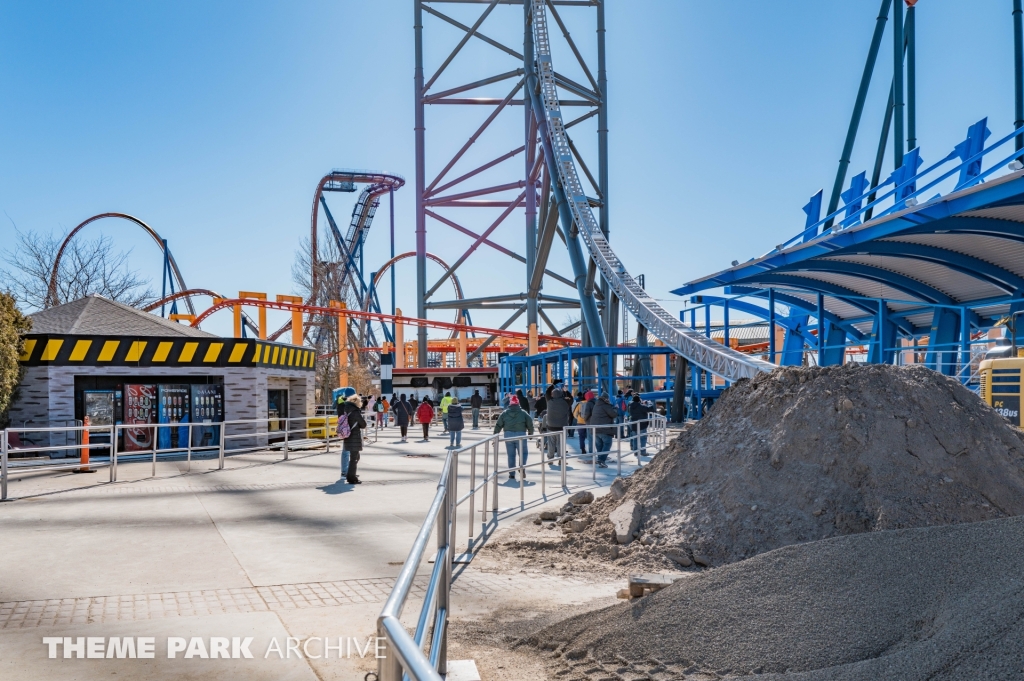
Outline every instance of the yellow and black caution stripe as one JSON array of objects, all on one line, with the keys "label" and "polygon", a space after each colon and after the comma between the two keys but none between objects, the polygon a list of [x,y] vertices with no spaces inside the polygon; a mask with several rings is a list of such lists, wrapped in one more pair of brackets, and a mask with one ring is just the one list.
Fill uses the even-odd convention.
[{"label": "yellow and black caution stripe", "polygon": [[308,348],[249,339],[129,337],[53,335],[27,335],[24,341],[24,349],[19,361],[25,366],[53,365],[60,366],[205,367],[273,367],[290,370],[313,370],[315,366],[315,351]]}]

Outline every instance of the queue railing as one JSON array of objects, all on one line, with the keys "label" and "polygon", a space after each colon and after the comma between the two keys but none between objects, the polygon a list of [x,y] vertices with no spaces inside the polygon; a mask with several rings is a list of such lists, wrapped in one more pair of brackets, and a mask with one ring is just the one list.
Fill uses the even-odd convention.
[{"label": "queue railing", "polygon": [[[109,483],[118,480],[118,464],[149,459],[152,463],[151,475],[156,476],[158,459],[186,457],[186,474],[192,472],[192,462],[198,455],[205,459],[216,457],[216,470],[224,470],[226,457],[281,449],[281,461],[288,461],[295,447],[329,454],[333,447],[340,452],[341,442],[329,420],[321,416],[285,418],[281,417],[213,422],[162,424],[119,424],[106,426],[38,427],[11,427],[0,431],[0,502],[9,500],[9,481],[14,477],[65,471],[95,472],[107,468]],[[74,439],[78,444],[12,446],[12,440],[23,441],[22,434],[43,440]],[[78,457],[66,457],[39,461],[40,457],[67,452],[77,453]],[[367,429],[367,442],[376,441],[376,425]],[[216,437],[204,438],[200,433],[217,428]],[[124,445],[127,441],[137,443],[130,449]]]},{"label": "queue railing", "polygon": [[[617,474],[622,475],[623,441],[639,440],[639,428],[634,432],[631,426],[647,425],[647,448],[661,450],[668,444],[667,417],[653,414],[643,421],[597,426],[573,425],[557,430],[507,437],[499,433],[450,451],[446,457],[435,495],[401,571],[377,620],[378,638],[384,641],[384,654],[378,656],[378,681],[441,681],[447,673],[447,632],[450,609],[453,566],[456,556],[458,507],[468,503],[468,548],[472,549],[496,524],[499,514],[499,495],[501,476],[511,473],[519,480],[519,509],[525,508],[525,481],[527,469],[540,468],[541,495],[547,497],[547,468],[556,465],[560,468],[559,487],[567,492],[568,461],[594,455],[569,452],[568,431],[579,429],[614,429]],[[410,634],[400,619],[432,535],[435,539],[434,564],[414,630]],[[544,441],[539,462],[527,463],[519,449],[539,437]],[[460,497],[458,488],[460,457],[468,457],[469,473],[468,488]],[[500,466],[501,444],[515,446],[515,465]],[[482,496],[480,525],[475,522],[477,494]]]}]

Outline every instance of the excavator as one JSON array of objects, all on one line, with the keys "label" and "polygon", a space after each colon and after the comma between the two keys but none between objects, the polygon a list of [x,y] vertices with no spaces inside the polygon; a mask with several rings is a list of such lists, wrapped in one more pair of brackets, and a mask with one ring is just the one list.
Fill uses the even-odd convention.
[{"label": "excavator", "polygon": [[1021,377],[1024,366],[1024,357],[1017,347],[1016,322],[1018,315],[1024,312],[1020,311],[1003,318],[995,325],[1005,327],[1009,332],[1009,336],[998,339],[997,344],[987,352],[979,367],[980,393],[983,400],[1015,426],[1021,427]]}]

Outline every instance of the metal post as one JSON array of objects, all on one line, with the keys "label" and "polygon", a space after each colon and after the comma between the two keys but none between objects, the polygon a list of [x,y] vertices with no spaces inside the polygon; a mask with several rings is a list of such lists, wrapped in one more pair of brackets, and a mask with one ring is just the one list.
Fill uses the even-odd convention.
[{"label": "metal post", "polygon": [[[527,327],[530,334],[527,355],[535,353],[536,330],[538,323],[538,292],[533,286],[533,278],[537,263],[537,216],[536,193],[531,178],[535,162],[536,146],[534,132],[534,114],[529,97],[524,97],[525,152],[524,156],[526,189],[525,202],[525,219],[526,223],[525,244],[527,298]],[[534,48],[533,35],[531,27],[532,3],[524,2],[524,72],[531,73],[534,68]],[[544,111],[537,111],[537,117],[544,116]]]},{"label": "metal post", "polygon": [[769,337],[768,341],[769,345],[769,362],[773,364],[775,363],[776,346],[775,339],[775,293],[774,288],[768,288],[769,310],[769,330],[768,328]]},{"label": "metal post", "polygon": [[908,140],[906,149],[911,150],[917,147],[916,128],[916,61],[915,38],[915,7],[912,5],[907,8],[904,28],[906,47],[906,70],[907,130]]},{"label": "metal post", "polygon": [[156,437],[154,437],[152,445],[152,477],[156,477],[156,470],[157,448],[157,444],[159,437],[159,428],[156,431]]},{"label": "metal post", "polygon": [[622,433],[620,429],[619,436],[617,446],[617,474],[620,478],[622,474],[621,462],[622,460],[622,440],[621,435]]},{"label": "metal post", "polygon": [[6,501],[8,496],[8,431],[5,429],[0,432],[0,501]]},{"label": "metal post", "polygon": [[451,560],[451,545],[449,541],[450,524],[451,522],[452,468],[449,468],[444,502],[438,515],[436,528],[438,553],[444,556],[444,566],[442,566],[439,587],[437,595],[437,612],[445,611],[445,615],[440,620],[440,626],[443,627],[440,638],[440,649],[438,657],[438,672],[442,675],[446,674],[447,657],[446,653],[447,635],[446,629],[450,602]]},{"label": "metal post", "polygon": [[498,511],[498,489],[499,468],[498,446],[500,438],[500,435],[493,440],[494,444],[494,467],[493,490],[492,508],[493,516],[496,522]]},{"label": "metal post", "polygon": [[894,121],[894,168],[902,167],[904,152],[904,122],[905,118],[904,105],[904,75],[903,64],[904,36],[903,7],[902,2],[897,1],[893,8],[894,60],[893,69],[894,77],[893,81],[894,101],[893,117]]},{"label": "metal post", "polygon": [[458,485],[458,452],[451,452],[452,460],[450,484],[448,492],[449,504],[451,508],[451,514],[450,518],[451,522],[448,545],[454,550],[457,534],[457,515]]},{"label": "metal post", "polygon": [[824,365],[825,347],[826,339],[824,329],[824,312],[823,299],[824,297],[822,293],[817,293],[817,331],[818,347],[817,362],[818,366]]},{"label": "metal post", "polygon": [[960,309],[961,333],[961,368],[968,367],[967,371],[963,375],[961,382],[967,384],[970,379],[970,372],[969,368],[971,361],[971,354],[970,321],[968,315],[968,310],[965,306]]},{"label": "metal post", "polygon": [[[521,509],[524,505],[525,482],[526,452],[530,436],[528,435],[523,439],[519,440],[518,459],[519,483],[519,489],[520,503]],[[544,456],[541,451],[541,456]]]},{"label": "metal post", "polygon": [[475,503],[476,491],[476,460],[477,446],[473,445],[471,449],[470,478],[469,514],[468,515],[469,519],[467,523],[468,535],[470,540],[467,547],[467,551],[472,549],[472,540],[474,536]]},{"label": "metal post", "polygon": [[543,440],[545,447],[541,448],[540,456],[541,460],[541,467],[542,497],[546,499],[546,470],[549,464],[546,462],[552,460],[545,457],[551,452],[545,452],[544,448],[551,445],[550,439],[546,436]]},{"label": "metal post", "polygon": [[225,448],[226,422],[221,422],[219,443],[218,466],[218,470],[223,470],[224,466]]},{"label": "metal post", "polygon": [[[600,99],[597,128],[598,140],[598,179],[601,203],[599,226],[607,240],[610,234],[608,142],[608,90],[606,60],[606,36],[605,3],[597,3],[596,13],[597,53],[598,68],[597,86]],[[602,281],[602,290],[605,302],[605,333],[608,344],[616,345],[617,327],[618,300],[611,291],[607,281]]]},{"label": "metal post", "polygon": [[[395,256],[395,217],[394,194],[394,189],[392,186],[389,190],[390,224],[390,235],[391,259],[394,260]],[[390,275],[391,277],[391,315],[396,316],[396,271],[395,267],[391,267]],[[392,319],[392,339],[396,339],[396,322]],[[396,357],[398,352],[404,352],[404,348],[395,347]]]},{"label": "metal post", "polygon": [[[598,457],[595,446],[593,449],[591,463],[592,461],[592,480],[596,483],[596,473]],[[592,428],[588,434],[588,439],[596,444],[596,436],[597,438],[596,428]]]},{"label": "metal post", "polygon": [[[415,67],[414,72],[415,106],[415,121],[414,126],[415,138],[416,198],[416,227],[417,317],[423,319],[427,317],[426,300],[426,232],[425,193],[425,119],[423,57],[423,9],[422,0],[414,0]],[[417,363],[420,368],[427,367],[427,328],[420,325],[417,329]]]},{"label": "metal post", "polygon": [[[285,437],[283,450],[283,460],[289,460],[289,447],[290,419],[286,418],[284,420],[285,427],[284,431]],[[329,422],[329,414],[327,417]]]},{"label": "metal post", "polygon": [[118,428],[116,423],[115,425],[111,426],[111,482],[118,482]]},{"label": "metal post", "polygon": [[566,486],[566,471],[568,454],[567,449],[567,431],[563,428],[560,437],[560,486],[564,489]]},{"label": "metal post", "polygon": [[[892,0],[882,0],[866,62],[864,68],[848,131],[834,185],[826,214],[830,214],[836,211],[845,181],[871,80],[889,12],[889,8]],[[826,230],[832,226],[834,221],[830,219],[825,226]]]},{"label": "metal post", "polygon": [[[161,299],[165,298],[167,294],[166,289],[169,265],[168,260],[168,255],[167,240],[163,238],[161,241],[163,249],[162,289]],[[165,305],[161,303],[161,317],[165,318]]]},{"label": "metal post", "polygon": [[[1015,117],[1014,128],[1018,129],[1024,126],[1024,17],[1024,9],[1022,9],[1022,0],[1014,0],[1013,8],[1014,42],[1015,111]],[[1024,135],[1018,135],[1015,139],[1016,150],[1024,150]]]},{"label": "metal post", "polygon": [[187,472],[190,472],[191,468],[192,452],[192,429],[193,425],[190,421],[187,428],[188,433],[187,438]]},{"label": "metal post", "polygon": [[[481,533],[486,526],[486,517],[488,505],[490,454],[489,450],[489,446],[486,442],[483,446],[483,460],[484,466],[482,492],[481,517]],[[495,471],[495,478],[497,476]]]}]

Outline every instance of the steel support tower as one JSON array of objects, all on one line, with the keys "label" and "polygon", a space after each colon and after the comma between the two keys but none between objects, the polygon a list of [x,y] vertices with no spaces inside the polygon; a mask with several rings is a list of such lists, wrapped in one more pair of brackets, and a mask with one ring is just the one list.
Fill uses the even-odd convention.
[{"label": "steel support tower", "polygon": [[[501,328],[507,328],[525,313],[528,332],[534,340],[542,320],[554,334],[567,333],[571,328],[559,329],[544,310],[579,306],[582,298],[582,333],[584,345],[615,344],[619,325],[617,300],[593,262],[573,260],[572,278],[549,270],[549,259],[556,237],[570,249],[575,239],[566,235],[558,217],[567,207],[558,203],[544,155],[537,121],[545,114],[536,112],[528,89],[536,58],[531,27],[531,3],[520,0],[414,0],[415,60],[415,96],[417,317],[426,318],[430,309],[451,308],[451,302],[433,299],[443,280],[427,281],[427,225],[455,230],[474,239],[463,255],[449,260],[453,273],[483,245],[523,264],[526,278],[521,289],[464,302],[461,309],[504,308],[513,311]],[[604,4],[595,0],[547,0],[547,7],[562,36],[557,47],[564,52],[576,77],[555,72],[561,103],[575,113],[566,130],[588,121],[597,128],[596,145],[570,144],[575,161],[587,179],[586,191],[606,239],[609,233],[608,194],[608,126]],[[523,219],[525,246],[522,254],[498,244],[490,237],[498,228]],[[445,41],[444,58],[436,64],[425,65],[424,40],[435,36]],[[480,77],[479,66],[467,45],[484,45],[492,54],[495,70]],[[596,28],[594,43],[577,43],[569,29],[583,23]],[[543,293],[545,278],[576,289],[566,297]],[[427,110],[432,110],[431,123],[445,130],[429,140],[430,159],[444,159],[428,170]],[[426,327],[418,330],[418,363],[427,364]],[[455,135],[444,122],[477,119]],[[524,142],[509,151],[509,130]],[[467,161],[471,148],[477,155],[485,148],[484,161]],[[579,147],[591,150],[589,165]],[[459,72],[474,73],[474,77],[459,79]],[[514,115],[515,107],[523,107],[523,118]],[[522,7],[522,12],[515,12],[509,5]]]}]

